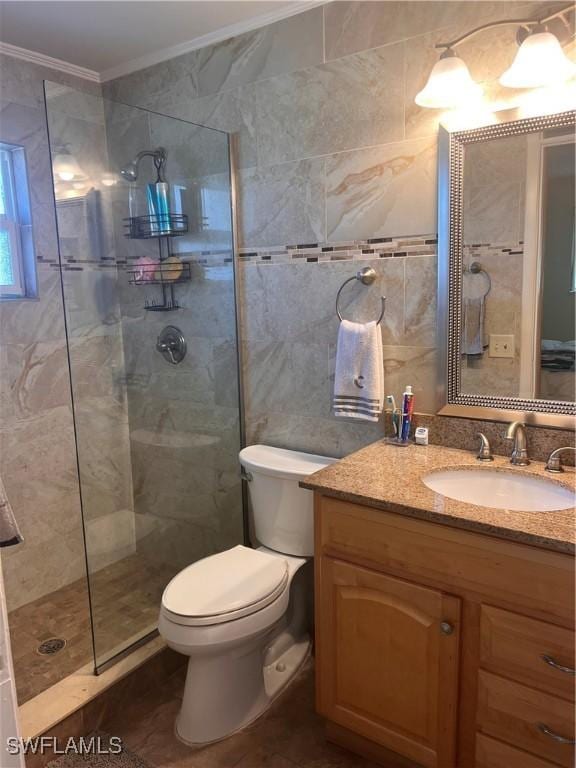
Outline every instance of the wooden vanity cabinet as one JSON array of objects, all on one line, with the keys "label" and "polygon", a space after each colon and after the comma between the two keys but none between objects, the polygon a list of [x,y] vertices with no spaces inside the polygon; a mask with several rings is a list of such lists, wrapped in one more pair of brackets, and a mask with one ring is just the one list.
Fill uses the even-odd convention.
[{"label": "wooden vanity cabinet", "polygon": [[326,718],[328,738],[390,766],[423,766],[431,768],[548,768],[573,765],[574,748],[568,741],[574,738],[574,631],[574,557],[338,500],[317,493],[315,503],[316,525],[316,655],[317,710]]},{"label": "wooden vanity cabinet", "polygon": [[317,595],[322,607],[322,620],[327,630],[321,633],[317,653],[322,660],[318,705],[323,715],[367,738],[382,744],[425,765],[451,764],[454,754],[460,615],[460,599],[444,593],[368,569],[327,557],[323,560],[320,590]]}]

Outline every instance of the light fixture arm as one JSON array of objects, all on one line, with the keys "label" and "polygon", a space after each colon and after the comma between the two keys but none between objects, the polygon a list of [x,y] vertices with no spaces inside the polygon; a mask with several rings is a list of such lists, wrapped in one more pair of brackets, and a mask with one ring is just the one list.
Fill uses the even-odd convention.
[{"label": "light fixture arm", "polygon": [[570,4],[547,16],[535,19],[514,19],[491,22],[477,27],[455,39],[449,42],[436,44],[434,48],[441,49],[451,49],[472,37],[482,31],[502,26],[511,25],[522,27],[538,26],[559,17],[563,20],[565,25],[568,27],[563,15],[574,7]]}]

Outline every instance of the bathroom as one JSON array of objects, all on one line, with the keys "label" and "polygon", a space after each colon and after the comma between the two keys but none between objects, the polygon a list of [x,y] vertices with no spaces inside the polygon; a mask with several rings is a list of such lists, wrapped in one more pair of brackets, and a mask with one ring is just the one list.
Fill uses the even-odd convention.
[{"label": "bathroom", "polygon": [[[569,3],[432,0],[201,2],[0,0],[0,593],[0,768],[168,768],[367,768],[375,765],[497,768],[571,766],[574,752],[574,353],[576,276],[574,241],[575,12]],[[354,330],[365,333],[373,370],[347,377],[346,346]],[[216,652],[238,627],[265,623],[255,648]],[[73,755],[81,738],[95,734],[105,754]],[[7,739],[33,739],[28,749]]]}]

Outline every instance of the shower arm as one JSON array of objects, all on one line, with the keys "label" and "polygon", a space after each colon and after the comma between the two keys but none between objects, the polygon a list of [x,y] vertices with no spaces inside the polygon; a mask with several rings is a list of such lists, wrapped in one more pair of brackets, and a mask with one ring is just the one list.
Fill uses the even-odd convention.
[{"label": "shower arm", "polygon": [[[127,168],[134,169],[130,176],[133,176],[132,180],[136,181],[138,174],[138,168],[141,160],[145,157],[152,157],[157,173],[157,182],[165,182],[165,178],[163,174],[164,166],[166,162],[166,151],[160,146],[157,150],[144,150],[139,152]],[[124,175],[124,171],[128,169],[122,169],[121,174]]]}]

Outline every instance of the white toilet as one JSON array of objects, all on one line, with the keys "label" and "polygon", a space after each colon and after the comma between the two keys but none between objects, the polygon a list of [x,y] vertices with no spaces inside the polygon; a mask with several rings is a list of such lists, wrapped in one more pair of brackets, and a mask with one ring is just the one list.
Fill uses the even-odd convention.
[{"label": "white toilet", "polygon": [[314,550],[312,493],[297,486],[300,479],[333,463],[334,459],[255,444],[240,451],[240,461],[248,476],[254,534],[261,545],[257,550],[238,546],[190,565],[173,578],[163,593],[158,630],[170,648],[190,657],[182,705],[176,724],[177,737],[192,745],[204,744],[224,738],[256,719],[291,679],[308,656],[311,643],[309,633],[309,607],[313,589],[311,561]]}]

